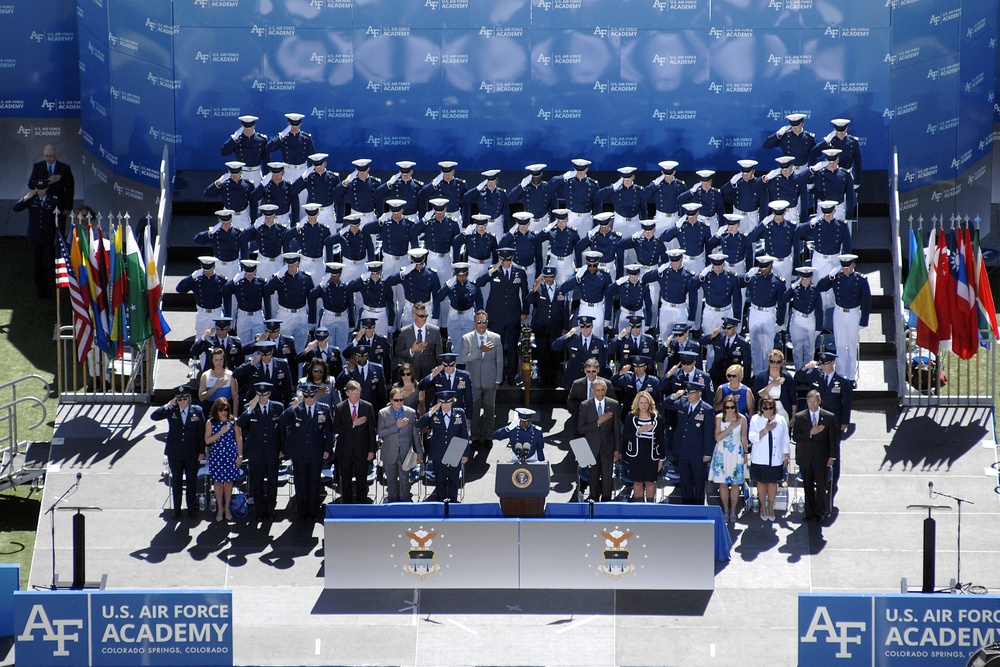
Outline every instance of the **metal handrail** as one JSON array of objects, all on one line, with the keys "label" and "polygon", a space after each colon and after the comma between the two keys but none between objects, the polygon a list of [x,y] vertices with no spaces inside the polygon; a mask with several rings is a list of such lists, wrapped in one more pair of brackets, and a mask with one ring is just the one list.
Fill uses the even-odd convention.
[{"label": "metal handrail", "polygon": [[[0,385],[0,389],[15,385],[25,380],[32,379],[39,379],[45,386],[46,394],[50,393],[51,390],[49,382],[41,376],[36,374],[32,374],[1,384]],[[0,406],[1,410],[3,406]]]},{"label": "metal handrail", "polygon": [[891,245],[893,257],[893,282],[897,291],[894,301],[895,336],[897,388],[898,399],[902,402],[904,394],[907,389],[905,371],[908,365],[908,350],[905,341],[905,323],[903,317],[902,290],[902,258],[899,213],[898,166],[898,149],[894,146],[891,164],[890,179],[890,223]]}]

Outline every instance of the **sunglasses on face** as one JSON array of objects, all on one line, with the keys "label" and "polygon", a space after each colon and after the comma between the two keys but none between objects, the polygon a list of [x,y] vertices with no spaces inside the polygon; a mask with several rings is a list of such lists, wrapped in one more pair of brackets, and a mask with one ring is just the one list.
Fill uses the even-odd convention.
[{"label": "sunglasses on face", "polygon": [[484,320],[478,320],[474,323],[482,325],[488,324],[488,321]]},{"label": "sunglasses on face", "polygon": [[594,326],[591,324],[582,324],[584,325],[580,325],[581,329],[590,329]]},{"label": "sunglasses on face", "polygon": [[447,362],[443,364],[446,368],[453,367],[457,366],[456,365],[456,363],[447,363]]},{"label": "sunglasses on face", "polygon": [[414,375],[410,372],[403,372],[401,375],[405,377],[407,376],[411,376]]},{"label": "sunglasses on face", "polygon": [[426,318],[428,314],[424,313],[415,313],[413,314],[415,318]]},{"label": "sunglasses on face", "polygon": [[641,329],[642,325],[640,324],[633,324],[632,323],[631,328],[636,329]]},{"label": "sunglasses on face", "polygon": [[781,360],[777,360],[773,359],[768,361],[770,362],[768,363],[776,365],[783,363]]},{"label": "sunglasses on face", "polygon": [[738,378],[738,375],[734,374],[728,374],[725,376],[729,379],[734,379]]},{"label": "sunglasses on face", "polygon": [[762,406],[762,411],[771,411],[775,410],[775,407],[773,406],[764,406],[763,408]]},{"label": "sunglasses on face", "polygon": [[399,398],[398,398],[391,399],[391,402],[396,403],[400,403],[404,402],[404,399]]},{"label": "sunglasses on face", "polygon": [[590,374],[594,374],[598,372],[596,369],[588,369],[584,371],[586,372],[584,373]]}]

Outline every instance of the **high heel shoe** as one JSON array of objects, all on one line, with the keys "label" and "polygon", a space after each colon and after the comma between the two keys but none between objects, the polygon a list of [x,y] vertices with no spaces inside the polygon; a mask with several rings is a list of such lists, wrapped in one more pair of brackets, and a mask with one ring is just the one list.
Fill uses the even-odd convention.
[{"label": "high heel shoe", "polygon": [[233,517],[230,511],[226,511],[225,513],[225,517],[227,521],[232,521],[233,519]]},{"label": "high heel shoe", "polygon": [[218,522],[223,520],[223,515],[220,511],[219,513],[217,513],[214,520]]}]

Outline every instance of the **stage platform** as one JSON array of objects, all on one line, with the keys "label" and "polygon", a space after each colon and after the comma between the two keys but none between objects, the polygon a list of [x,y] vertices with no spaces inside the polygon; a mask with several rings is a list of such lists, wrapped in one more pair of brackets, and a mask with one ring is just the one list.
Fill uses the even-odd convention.
[{"label": "stage platform", "polygon": [[[996,472],[986,473],[996,458],[992,412],[984,410],[912,410],[897,417],[873,412],[855,412],[856,430],[844,444],[838,510],[828,525],[803,524],[797,511],[771,524],[745,513],[730,531],[734,543],[731,562],[716,562],[714,592],[490,590],[488,567],[482,573],[485,591],[324,590],[323,525],[295,523],[293,512],[281,512],[277,522],[260,527],[212,522],[204,511],[199,521],[166,522],[169,491],[162,478],[162,426],[149,420],[147,407],[78,405],[60,407],[42,506],[44,510],[82,474],[80,487],[68,504],[101,506],[105,511],[88,515],[87,579],[106,576],[108,588],[230,588],[234,593],[235,665],[734,665],[765,658],[770,666],[795,665],[797,593],[833,591],[899,592],[901,576],[920,585],[922,513],[905,510],[908,504],[929,502],[927,486],[975,501],[962,512],[962,578],[1000,591],[1000,544],[995,537],[1000,511]],[[566,460],[565,409],[556,408],[542,420],[554,473],[551,502],[566,502],[575,490],[575,471]],[[493,501],[495,461],[508,451],[499,445],[470,462],[466,501]],[[937,583],[944,587],[955,574],[956,515],[939,513]],[[49,517],[40,519],[30,581],[32,587],[47,588],[53,578]],[[70,513],[56,513],[56,571],[64,579],[71,575]]]}]

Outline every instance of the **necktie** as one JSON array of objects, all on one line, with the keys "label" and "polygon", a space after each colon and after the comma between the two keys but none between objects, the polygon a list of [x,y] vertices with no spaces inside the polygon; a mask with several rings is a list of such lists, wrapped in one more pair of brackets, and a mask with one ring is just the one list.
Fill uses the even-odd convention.
[{"label": "necktie", "polygon": [[187,425],[186,424],[187,420],[187,410],[185,410],[181,412],[182,425],[183,424]]},{"label": "necktie", "polygon": [[310,421],[312,420],[313,416],[313,409],[310,405],[308,408],[307,406],[307,414]]},{"label": "necktie", "polygon": [[587,388],[587,398],[589,399],[593,398],[593,393],[592,389],[593,383],[589,382],[588,381]]},{"label": "necktie", "polygon": [[48,171],[49,175],[54,175],[54,171],[55,163],[53,163],[48,166]]},{"label": "necktie", "polygon": [[597,413],[598,417],[602,416],[603,414],[603,401],[597,403]]},{"label": "necktie", "polygon": [[583,339],[583,347],[585,351],[588,347],[589,349],[589,337]]},{"label": "necktie", "polygon": [[417,332],[417,337],[416,341],[418,344],[423,342],[423,336],[422,329],[418,329]]},{"label": "necktie", "polygon": [[550,301],[554,301],[555,299],[554,293],[554,289],[550,286],[548,289],[548,296]]},{"label": "necktie", "polygon": [[446,430],[450,428],[450,416],[446,414],[444,417],[444,421],[445,427]]},{"label": "necktie", "polygon": [[265,379],[266,381],[270,381],[271,377],[271,371],[270,364],[266,364],[264,367],[264,371]]},{"label": "necktie", "polygon": [[832,374],[828,374],[826,380],[827,378],[827,386],[828,388],[832,387]]},{"label": "necktie", "polygon": [[[485,345],[486,343],[486,339],[484,335],[480,335],[479,338],[481,347]],[[485,358],[485,351],[481,351],[481,358]]]},{"label": "necktie", "polygon": [[356,420],[357,418],[357,407],[356,405],[352,405],[352,421]]},{"label": "necktie", "polygon": [[813,428],[814,427],[818,425],[818,413],[811,413],[811,419]]}]

